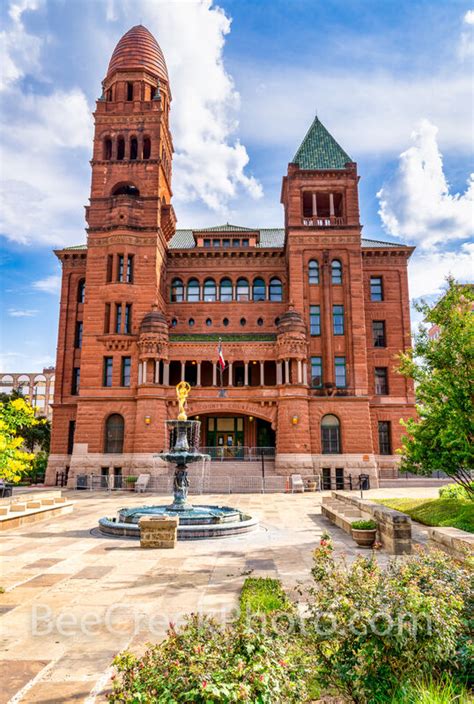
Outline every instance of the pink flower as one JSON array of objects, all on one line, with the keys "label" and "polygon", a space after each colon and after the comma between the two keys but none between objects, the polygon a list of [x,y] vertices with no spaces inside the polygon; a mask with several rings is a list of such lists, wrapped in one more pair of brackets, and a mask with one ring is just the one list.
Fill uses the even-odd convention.
[{"label": "pink flower", "polygon": [[207,687],[207,682],[208,681],[204,680],[202,682],[202,687],[205,688]]}]

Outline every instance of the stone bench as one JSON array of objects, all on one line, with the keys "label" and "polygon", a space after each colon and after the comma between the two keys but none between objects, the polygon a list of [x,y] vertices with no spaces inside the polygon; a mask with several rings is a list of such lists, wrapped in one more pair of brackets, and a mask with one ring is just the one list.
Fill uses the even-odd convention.
[{"label": "stone bench", "polygon": [[351,524],[357,520],[374,520],[377,524],[378,538],[387,552],[391,554],[410,554],[412,550],[412,523],[410,517],[400,512],[372,502],[368,500],[361,499],[343,492],[332,492],[330,497],[323,497],[322,508],[322,514],[329,518],[334,523],[347,532],[351,533]]},{"label": "stone bench", "polygon": [[433,527],[428,529],[429,547],[440,549],[450,555],[457,560],[463,562],[469,557],[474,558],[474,534],[458,529],[450,527]]},{"label": "stone bench", "polygon": [[10,498],[0,506],[0,531],[8,530],[49,518],[58,516],[73,510],[73,503],[65,497],[62,497],[60,492],[38,492],[34,494],[20,494]]}]

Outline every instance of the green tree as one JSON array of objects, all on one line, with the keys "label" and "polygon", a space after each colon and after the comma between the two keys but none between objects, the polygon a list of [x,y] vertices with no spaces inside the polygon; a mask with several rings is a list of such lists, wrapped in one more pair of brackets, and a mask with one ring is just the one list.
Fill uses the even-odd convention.
[{"label": "green tree", "polygon": [[407,433],[402,440],[402,446],[398,451],[401,456],[401,469],[417,474],[428,475],[437,470],[442,471],[466,488],[470,496],[474,499],[474,491],[469,472],[474,469],[474,430],[472,401],[474,392],[474,316],[472,311],[474,300],[474,288],[458,284],[452,279],[447,279],[447,291],[433,308],[423,302],[416,307],[423,313],[426,323],[439,326],[439,337],[434,340],[429,338],[426,326],[421,326],[415,337],[413,349],[399,356],[400,363],[398,371],[404,376],[415,380],[418,418],[401,421]]},{"label": "green tree", "polygon": [[21,434],[21,429],[32,427],[39,423],[34,416],[34,409],[27,404],[23,398],[16,398],[0,404],[0,478],[13,483],[19,482],[25,474],[31,471],[34,455],[21,449],[25,440]]}]

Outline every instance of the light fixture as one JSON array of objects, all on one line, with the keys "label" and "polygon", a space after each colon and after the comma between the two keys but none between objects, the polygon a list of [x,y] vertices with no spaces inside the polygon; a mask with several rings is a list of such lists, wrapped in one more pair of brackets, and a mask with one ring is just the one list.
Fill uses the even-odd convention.
[{"label": "light fixture", "polygon": [[192,362],[192,365],[196,365],[196,361],[194,359]]},{"label": "light fixture", "polygon": [[151,417],[148,415],[147,414],[144,418],[144,421],[146,425],[150,425],[151,421]]},{"label": "light fixture", "polygon": [[249,416],[249,422],[253,422],[254,418],[253,416]]},{"label": "light fixture", "polygon": [[291,422],[293,425],[297,425],[299,421],[299,417],[296,415],[295,415],[291,418]]},{"label": "light fixture", "polygon": [[255,361],[253,361],[252,364],[255,365],[258,363]]},{"label": "light fixture", "polygon": [[198,415],[196,415],[195,418],[197,420],[199,420],[200,416]]}]

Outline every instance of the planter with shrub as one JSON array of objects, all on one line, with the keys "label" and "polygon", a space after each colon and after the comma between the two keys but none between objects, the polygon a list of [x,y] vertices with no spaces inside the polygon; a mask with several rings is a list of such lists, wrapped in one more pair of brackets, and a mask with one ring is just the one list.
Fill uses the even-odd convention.
[{"label": "planter with shrub", "polygon": [[376,541],[377,525],[375,521],[371,520],[359,520],[361,521],[356,521],[351,524],[351,531],[352,537],[359,547],[367,548],[371,548]]},{"label": "planter with shrub", "polygon": [[130,475],[126,477],[125,478],[126,485],[128,490],[133,491],[134,491],[135,485],[139,477]]}]

